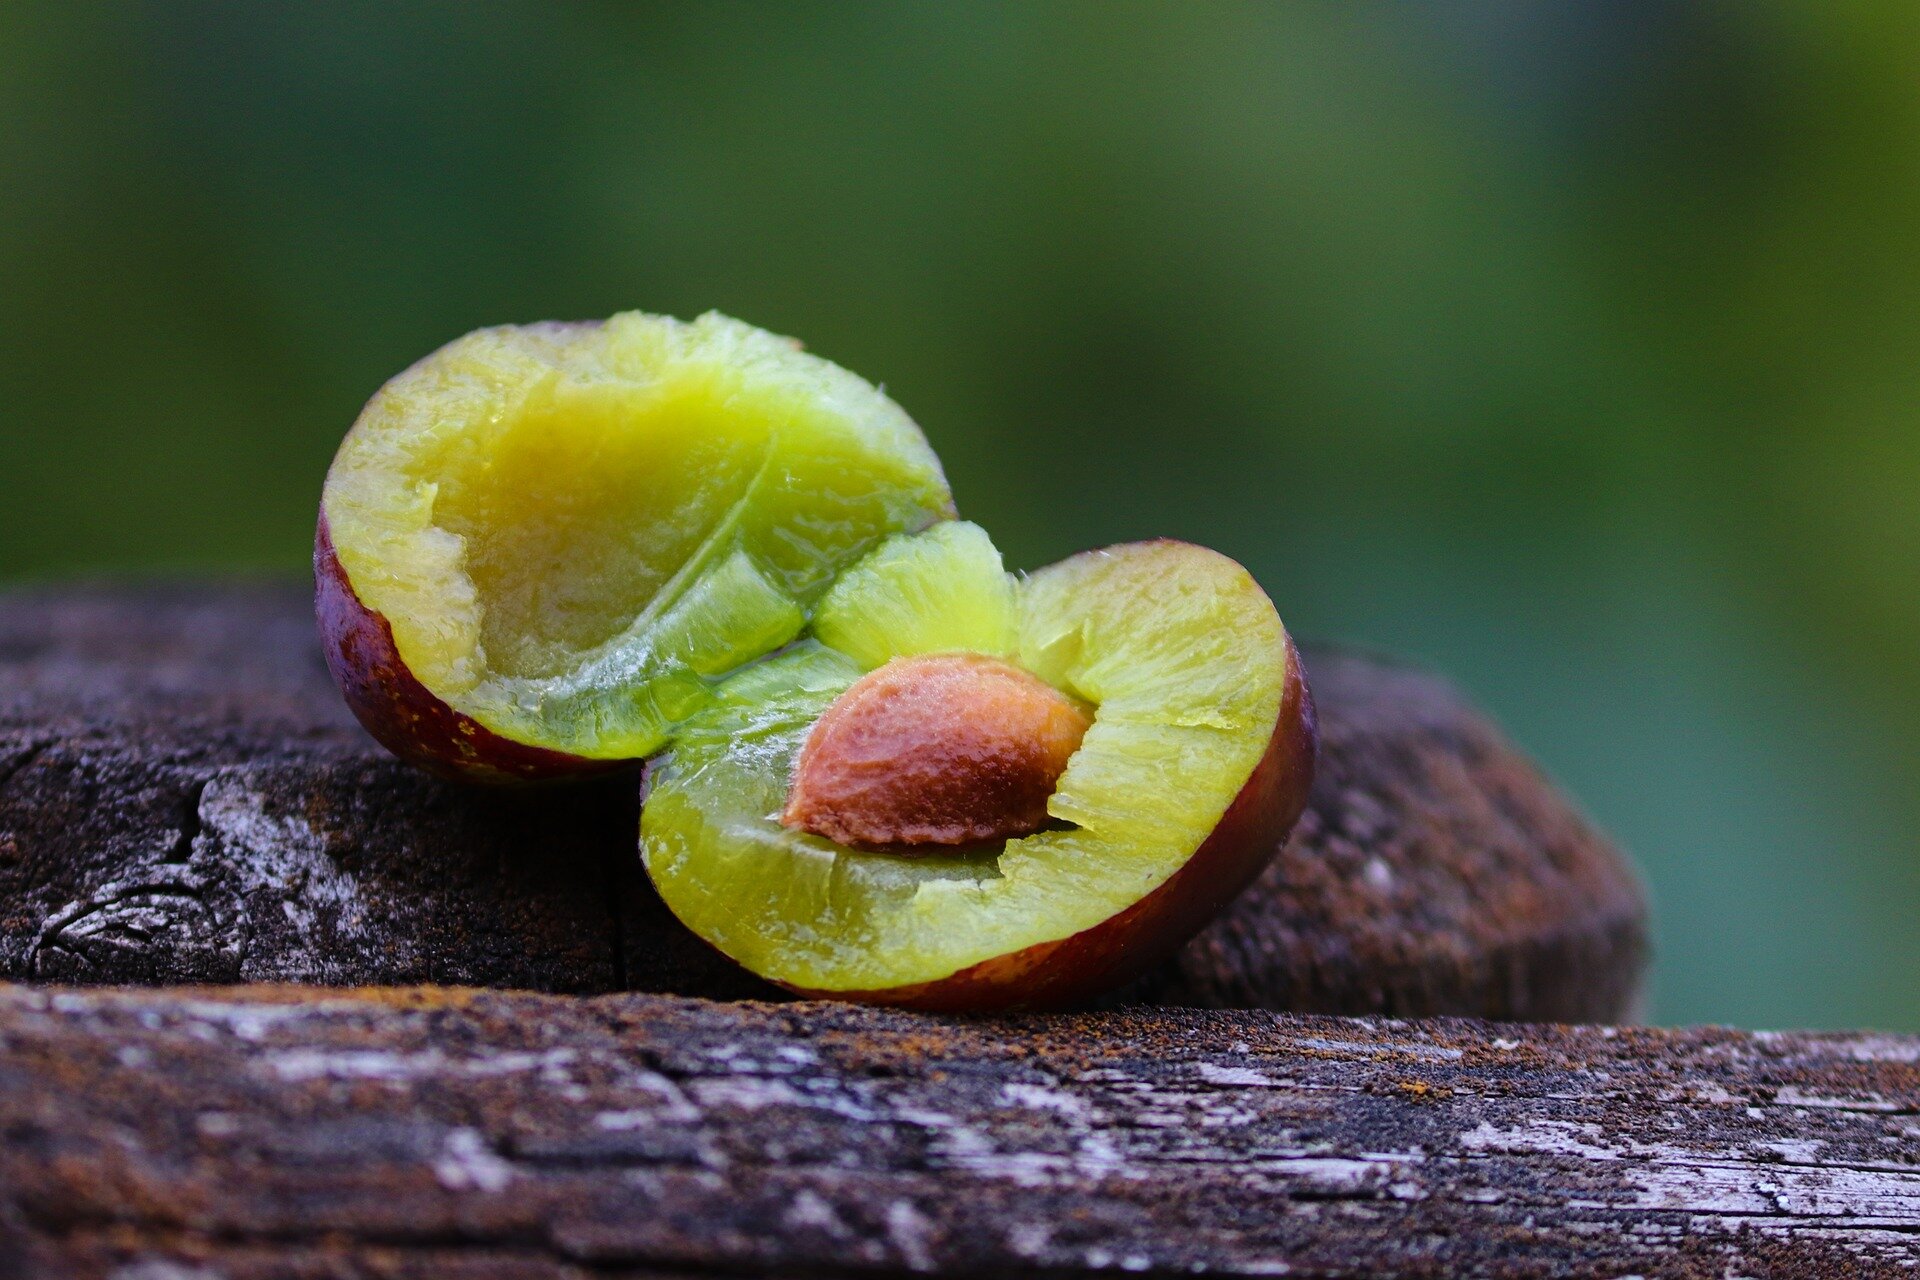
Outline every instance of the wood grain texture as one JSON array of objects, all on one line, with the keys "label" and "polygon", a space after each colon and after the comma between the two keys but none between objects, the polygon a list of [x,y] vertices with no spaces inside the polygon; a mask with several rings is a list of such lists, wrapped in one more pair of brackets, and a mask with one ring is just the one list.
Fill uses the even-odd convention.
[{"label": "wood grain texture", "polygon": [[[773,994],[680,929],[647,886],[636,855],[637,797],[630,777],[573,787],[504,792],[439,782],[395,761],[355,725],[326,673],[302,586],[58,587],[0,595],[0,979],[119,983],[291,981],[338,985],[437,982],[575,992],[637,989],[719,997]],[[1543,778],[1441,680],[1388,662],[1309,648],[1305,661],[1319,705],[1325,747],[1310,807],[1294,837],[1256,884],[1177,957],[1117,1000],[1198,1005],[1575,1020],[1615,1020],[1630,1011],[1646,958],[1645,901],[1623,860]]]},{"label": "wood grain texture", "polygon": [[1338,1019],[1240,1011],[1152,1010],[969,1021],[839,1005],[722,1003],[635,994],[588,998],[448,990],[189,989],[126,991],[0,987],[0,1251],[20,1277],[314,1277],[1043,1276],[1231,1274],[1325,1277],[1867,1277],[1909,1275],[1920,1265],[1920,1039],[1861,1035],[1762,1035]]}]

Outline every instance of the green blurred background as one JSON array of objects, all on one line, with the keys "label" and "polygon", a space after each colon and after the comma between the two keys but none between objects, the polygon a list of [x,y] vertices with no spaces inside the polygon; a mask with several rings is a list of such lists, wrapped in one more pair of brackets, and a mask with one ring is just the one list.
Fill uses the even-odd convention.
[{"label": "green blurred background", "polygon": [[19,4],[0,5],[0,580],[162,569],[301,569],[322,470],[362,400],[389,374],[463,330],[500,321],[717,308],[783,332],[884,384],[929,431],[965,509],[1025,568],[1096,543],[1165,533],[1220,547],[1257,572],[1296,631],[1418,656],[1470,689],[1641,859],[1658,907],[1657,1019],[1920,1029],[1920,170],[1920,8],[1908,3],[1570,3],[745,5]]}]

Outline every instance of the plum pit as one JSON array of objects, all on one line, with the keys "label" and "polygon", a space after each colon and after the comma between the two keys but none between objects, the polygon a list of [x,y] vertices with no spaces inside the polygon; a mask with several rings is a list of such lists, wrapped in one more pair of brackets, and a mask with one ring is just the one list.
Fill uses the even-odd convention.
[{"label": "plum pit", "polygon": [[1007,840],[1033,834],[1049,824],[1048,801],[1092,722],[1078,705],[1033,675],[998,658],[972,653],[940,653],[894,659],[852,684],[815,723],[799,753],[782,823],[848,846],[902,851]]}]

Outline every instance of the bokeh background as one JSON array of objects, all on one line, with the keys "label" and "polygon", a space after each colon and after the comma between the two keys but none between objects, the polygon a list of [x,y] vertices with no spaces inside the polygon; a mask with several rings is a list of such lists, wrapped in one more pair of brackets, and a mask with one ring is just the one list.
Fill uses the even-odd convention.
[{"label": "bokeh background", "polygon": [[1470,689],[1641,860],[1657,904],[1659,1020],[1920,1029],[1920,21],[1920,6],[1815,0],[1196,4],[177,4],[152,6],[0,4],[0,581],[110,572],[302,569],[322,470],[362,400],[389,374],[463,330],[498,321],[717,308],[781,331],[884,384],[929,431],[968,512],[1025,568],[1103,542],[1165,533],[1223,548],[1257,572],[1295,630],[1422,658]]}]

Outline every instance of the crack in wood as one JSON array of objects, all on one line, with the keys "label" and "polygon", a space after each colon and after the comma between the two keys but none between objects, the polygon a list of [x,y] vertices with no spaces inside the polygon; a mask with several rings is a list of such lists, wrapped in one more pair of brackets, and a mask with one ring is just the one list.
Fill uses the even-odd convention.
[{"label": "crack in wood", "polygon": [[203,796],[212,778],[200,777],[189,784],[180,804],[180,815],[177,825],[177,834],[166,858],[167,862],[178,864],[187,863],[192,856],[194,843],[202,831],[203,823],[200,807]]},{"label": "crack in wood", "polygon": [[0,792],[4,792],[17,776],[25,772],[56,744],[56,739],[28,740],[15,754],[0,762]]}]

